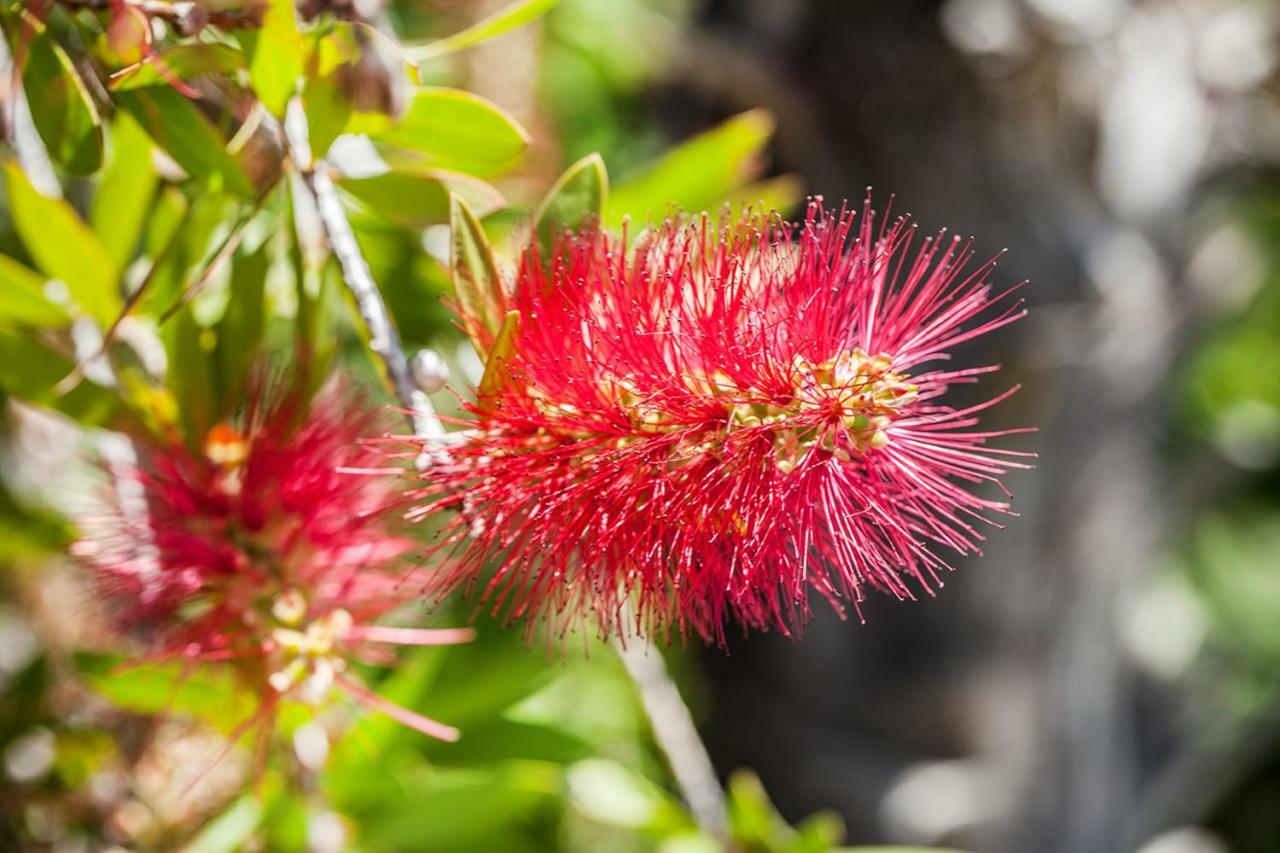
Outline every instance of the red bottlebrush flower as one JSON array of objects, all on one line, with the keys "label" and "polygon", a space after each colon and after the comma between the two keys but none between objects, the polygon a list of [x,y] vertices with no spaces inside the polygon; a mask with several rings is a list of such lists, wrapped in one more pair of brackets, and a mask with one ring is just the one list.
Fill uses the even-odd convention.
[{"label": "red bottlebrush flower", "polygon": [[[1008,512],[1008,504],[970,490],[1005,474],[1019,453],[987,447],[988,440],[1023,430],[980,431],[978,415],[1013,392],[961,409],[942,401],[952,385],[974,382],[999,366],[951,368],[949,350],[1023,316],[1014,288],[997,294],[986,281],[994,260],[968,272],[971,245],[938,237],[912,253],[914,226],[903,220],[876,230],[869,208],[856,229],[852,212],[832,216],[815,203],[799,227],[748,213],[738,220],[678,219],[644,232],[632,247],[596,228],[564,237],[546,264],[533,248],[524,253],[506,308],[520,313],[519,332],[470,410],[474,437],[422,474],[420,515],[442,508],[461,509],[440,547],[458,551],[448,584],[474,583],[488,565],[495,569],[483,596],[511,617],[595,613],[603,632],[618,626],[631,599],[639,630],[690,630],[723,643],[725,622],[792,632],[808,618],[807,592],[859,605],[869,587],[909,600],[915,587],[931,593],[947,565],[937,548],[976,553],[990,515]],[[462,320],[483,340],[477,317]]]},{"label": "red bottlebrush flower", "polygon": [[344,469],[385,463],[361,445],[377,421],[355,394],[333,387],[310,403],[296,395],[254,394],[240,428],[222,424],[211,429],[198,453],[179,440],[135,442],[136,460],[116,459],[110,467],[115,493],[105,512],[84,519],[75,552],[93,569],[120,629],[145,639],[153,658],[221,662],[234,666],[264,698],[264,714],[284,695],[316,704],[336,686],[356,700],[437,738],[456,739],[456,730],[380,699],[346,672],[349,659],[382,664],[392,660],[382,643],[417,645],[464,642],[472,637],[469,629],[430,630],[381,626],[372,623],[409,599],[401,558],[413,545],[390,530],[387,511],[393,497],[384,478],[352,475]]}]

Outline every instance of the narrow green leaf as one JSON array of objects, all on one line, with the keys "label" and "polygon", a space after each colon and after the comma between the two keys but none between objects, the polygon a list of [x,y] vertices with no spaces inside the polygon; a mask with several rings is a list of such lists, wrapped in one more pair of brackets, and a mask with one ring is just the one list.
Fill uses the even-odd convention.
[{"label": "narrow green leaf", "polygon": [[252,369],[261,348],[265,326],[265,285],[269,266],[268,241],[264,241],[256,250],[233,258],[231,268],[230,291],[227,307],[217,327],[217,349],[216,356],[221,400],[216,419],[226,418],[242,402]]},{"label": "narrow green leaf", "polygon": [[573,164],[555,183],[539,206],[535,214],[535,230],[540,250],[544,259],[550,259],[556,238],[563,229],[578,230],[588,219],[600,220],[603,216],[609,193],[608,175],[604,162],[599,153],[593,153]]},{"label": "narrow green leaf", "polygon": [[183,847],[184,853],[233,853],[244,849],[263,822],[264,811],[260,795],[247,793],[206,824],[190,842]]},{"label": "narrow green leaf", "polygon": [[126,91],[151,86],[171,85],[174,80],[188,81],[203,76],[229,77],[234,78],[247,68],[244,54],[227,44],[215,43],[187,43],[163,49],[141,61],[117,72],[110,77],[109,86],[114,91]]},{"label": "narrow green leaf", "polygon": [[31,184],[19,166],[14,161],[5,161],[4,166],[10,209],[14,225],[26,248],[39,268],[46,274],[63,282],[77,304],[88,314],[104,325],[113,321],[122,303],[117,289],[118,269],[97,238],[66,202],[41,195]]},{"label": "narrow green leaf", "polygon": [[418,45],[406,45],[406,52],[413,61],[420,63],[477,45],[524,25],[542,16],[558,4],[559,0],[519,0],[461,31],[441,40]]},{"label": "narrow green leaf", "polygon": [[283,116],[285,106],[297,90],[298,78],[302,75],[304,63],[303,43],[298,32],[293,0],[267,0],[262,26],[254,30],[245,30],[239,36],[249,60],[249,74],[254,91],[267,109],[278,117]]},{"label": "narrow green leaf", "polygon": [[[516,120],[498,106],[478,96],[456,89],[423,86],[417,90],[399,122],[387,128],[368,128],[376,141],[412,152],[412,158],[426,167],[451,170],[481,176],[495,174],[511,167],[527,147],[530,137]],[[389,157],[388,161],[395,167],[397,162]],[[353,126],[352,130],[366,129]]]},{"label": "narrow green leaf", "polygon": [[0,254],[0,288],[4,295],[0,302],[0,322],[8,321],[46,327],[60,327],[70,323],[68,312],[45,295],[45,289],[48,279],[5,255]]},{"label": "narrow green leaf", "polygon": [[22,68],[22,81],[36,129],[53,159],[72,174],[82,176],[95,173],[102,163],[105,145],[105,136],[98,110],[72,61],[47,30],[32,14],[4,18],[4,24],[9,36],[10,51]]},{"label": "narrow green leaf", "polygon": [[239,164],[227,150],[225,138],[188,99],[168,86],[153,86],[119,93],[115,102],[138,122],[157,145],[194,178],[207,179],[216,177],[226,190],[247,198],[255,198],[255,190]]},{"label": "narrow green leaf", "polygon": [[308,121],[309,139],[313,156],[322,157],[326,155],[333,142],[343,131],[352,115],[352,109],[349,99],[338,89],[333,74],[324,75],[309,73],[306,77],[301,95],[302,105]]},{"label": "narrow green leaf", "polygon": [[456,766],[472,766],[478,764],[519,760],[529,760],[565,764],[591,757],[592,746],[576,735],[555,727],[500,718],[483,717],[478,721],[468,725],[460,740],[454,744],[432,739],[421,739],[421,751],[435,764],[450,764]]},{"label": "narrow green leaf", "polygon": [[170,322],[162,326],[162,335],[165,340],[168,353],[168,384],[177,402],[182,426],[189,447],[196,449],[202,447],[205,437],[216,422],[215,396],[211,391],[215,386],[216,374],[210,345],[214,333],[198,325],[190,303],[177,313]]},{"label": "narrow green leaf", "polygon": [[450,222],[450,196],[455,193],[463,193],[475,202],[487,214],[503,206],[502,197],[489,185],[467,175],[437,171],[412,174],[392,171],[375,177],[342,179],[338,184],[371,211],[395,223],[412,228],[419,228]]},{"label": "narrow green leaf", "polygon": [[117,706],[136,713],[181,712],[213,724],[221,731],[233,730],[256,710],[257,704],[254,698],[236,683],[234,675],[230,670],[218,670],[205,666],[192,666],[190,662],[162,663],[125,663],[123,658],[87,652],[73,654],[73,663],[77,671],[93,690]]},{"label": "narrow green leaf", "polygon": [[497,396],[511,379],[508,363],[515,350],[515,346],[518,336],[521,317],[519,311],[512,310],[507,312],[487,358],[484,371],[477,392],[478,405],[483,409],[495,405]]},{"label": "narrow green leaf", "polygon": [[117,269],[125,269],[136,249],[147,214],[151,207],[158,177],[151,160],[152,141],[127,113],[120,113],[116,117],[113,129],[111,159],[97,185],[90,213],[90,223]]},{"label": "narrow green leaf", "polygon": [[725,201],[733,207],[751,206],[763,212],[776,211],[784,215],[804,199],[804,181],[797,175],[785,174],[740,188],[727,194]]},{"label": "narrow green leaf", "polygon": [[673,205],[687,211],[707,210],[716,208],[759,174],[761,153],[771,138],[774,128],[773,118],[764,110],[753,110],[739,115],[669,151],[665,156],[633,179],[621,183],[612,191],[606,224],[614,228],[626,215],[642,220],[660,217]]},{"label": "narrow green leaf", "polygon": [[450,225],[451,235],[450,270],[456,294],[472,342],[482,359],[500,332],[505,314],[506,299],[499,271],[486,235],[478,219],[466,202],[456,195],[451,195]]},{"label": "narrow green leaf", "polygon": [[6,395],[58,411],[87,427],[114,423],[123,411],[121,397],[115,389],[108,389],[88,381],[81,382],[70,392],[60,395],[54,391],[56,384],[66,377],[75,366],[68,357],[47,347],[33,336],[20,330],[9,330],[0,323],[0,397]]}]

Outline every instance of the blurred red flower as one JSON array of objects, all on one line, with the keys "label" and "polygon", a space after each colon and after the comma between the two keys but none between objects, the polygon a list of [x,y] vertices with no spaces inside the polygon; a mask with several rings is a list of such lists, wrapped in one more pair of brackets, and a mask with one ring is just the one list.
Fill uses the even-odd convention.
[{"label": "blurred red flower", "polygon": [[[505,310],[520,312],[519,335],[471,410],[473,437],[423,471],[417,516],[448,508],[459,510],[437,547],[458,551],[443,586],[483,583],[483,597],[510,617],[595,614],[602,632],[620,628],[630,599],[640,632],[692,631],[722,643],[727,621],[791,633],[808,620],[808,591],[858,607],[869,587],[906,599],[940,585],[941,549],[976,553],[991,516],[1009,512],[1000,478],[1023,453],[987,447],[990,440],[1025,430],[982,431],[977,416],[1016,390],[961,409],[942,402],[948,389],[999,369],[996,365],[956,369],[948,366],[951,349],[1024,316],[1016,286],[997,293],[986,280],[995,260],[970,269],[971,245],[939,236],[912,250],[915,226],[904,220],[876,229],[872,212],[830,214],[815,202],[799,226],[748,213],[738,219],[678,218],[643,232],[632,247],[596,228],[565,236],[546,260],[532,247],[524,253]],[[479,317],[462,319],[483,340]],[[984,482],[998,487],[996,497],[982,494]]]},{"label": "blurred red flower", "polygon": [[408,601],[417,590],[402,581],[410,565],[400,559],[413,545],[392,531],[387,510],[393,498],[386,477],[355,476],[346,469],[386,463],[359,443],[375,429],[377,417],[357,395],[335,385],[310,402],[294,393],[255,392],[239,426],[219,425],[210,430],[197,452],[178,439],[135,441],[136,465],[112,465],[112,494],[105,511],[82,519],[82,537],[73,549],[94,572],[119,629],[145,641],[151,659],[185,659],[234,665],[271,707],[284,696],[316,704],[326,700],[333,687],[436,738],[456,739],[456,730],[380,699],[347,670],[351,659],[380,665],[393,660],[383,643],[418,645],[467,641],[471,630],[432,630],[379,626],[374,621]]}]

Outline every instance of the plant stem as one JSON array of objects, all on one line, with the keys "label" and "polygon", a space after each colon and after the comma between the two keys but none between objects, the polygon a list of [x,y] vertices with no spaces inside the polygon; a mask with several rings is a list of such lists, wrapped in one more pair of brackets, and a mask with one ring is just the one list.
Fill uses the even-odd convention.
[{"label": "plant stem", "polygon": [[712,837],[722,841],[727,838],[728,826],[725,793],[719,782],[712,762],[691,715],[668,671],[660,652],[656,649],[644,648],[639,638],[632,637],[630,644],[624,639],[615,639],[613,645],[626,670],[636,686],[653,732],[654,739],[664,754],[681,795],[700,829]]},{"label": "plant stem", "polygon": [[312,162],[306,117],[295,100],[289,107],[284,124],[286,142],[298,172],[314,203],[321,225],[342,272],[342,277],[356,304],[369,335],[369,347],[381,360],[392,389],[411,419],[415,436],[435,442],[443,438],[446,433],[428,397],[415,383],[397,331],[353,232],[341,201],[323,160]]}]

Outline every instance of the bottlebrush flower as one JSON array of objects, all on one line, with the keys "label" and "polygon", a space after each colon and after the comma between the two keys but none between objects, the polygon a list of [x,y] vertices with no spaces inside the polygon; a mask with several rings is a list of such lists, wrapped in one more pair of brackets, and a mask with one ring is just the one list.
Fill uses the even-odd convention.
[{"label": "bottlebrush flower", "polygon": [[334,688],[427,734],[451,741],[456,730],[379,698],[347,671],[350,660],[385,664],[392,659],[383,644],[416,645],[465,642],[471,630],[427,630],[376,625],[376,620],[408,599],[402,557],[413,545],[390,530],[386,510],[392,497],[385,479],[344,473],[346,468],[367,466],[374,458],[360,443],[376,425],[358,396],[335,386],[309,404],[295,394],[255,394],[239,427],[223,424],[212,428],[197,453],[178,440],[135,442],[138,463],[116,461],[112,468],[114,495],[105,512],[85,518],[75,552],[93,569],[119,628],[147,642],[151,658],[217,662],[234,667],[263,698],[264,715],[283,697],[319,704]]},{"label": "bottlebrush flower", "polygon": [[[876,229],[872,212],[830,214],[815,201],[798,227],[747,212],[739,220],[675,219],[642,233],[632,247],[596,228],[564,237],[545,264],[534,248],[524,253],[505,307],[521,320],[509,352],[492,359],[477,402],[469,407],[473,437],[421,474],[419,516],[444,508],[459,510],[438,547],[458,552],[445,585],[475,584],[489,566],[483,597],[510,617],[595,614],[603,632],[620,626],[629,599],[640,631],[691,630],[722,643],[726,621],[791,633],[808,619],[808,590],[859,607],[868,588],[911,600],[919,589],[932,595],[947,564],[938,551],[977,552],[990,517],[1009,512],[1007,503],[972,490],[998,480],[1024,454],[988,447],[988,441],[1022,430],[981,431],[978,415],[1013,392],[957,409],[941,399],[953,385],[971,383],[999,366],[951,368],[950,350],[1024,315],[1015,287],[997,294],[986,281],[994,260],[968,271],[971,245],[939,237],[912,251],[915,227],[904,220]],[[469,331],[484,341],[477,317],[462,318]]]}]

